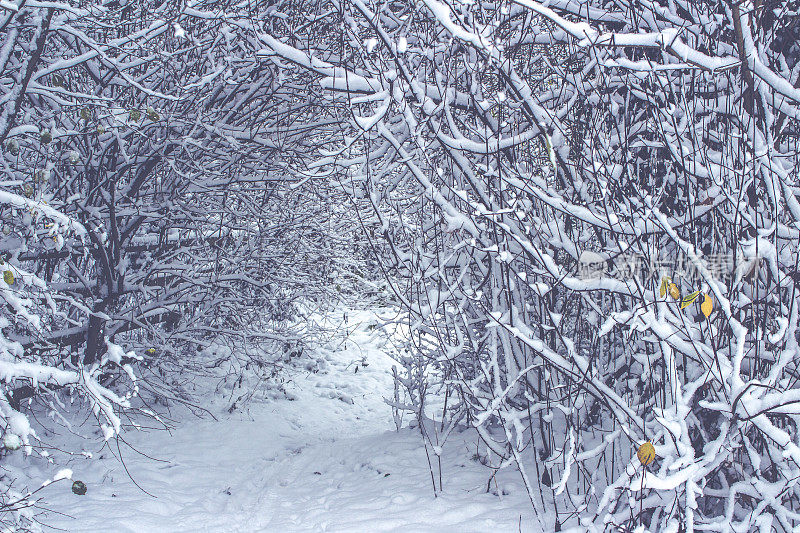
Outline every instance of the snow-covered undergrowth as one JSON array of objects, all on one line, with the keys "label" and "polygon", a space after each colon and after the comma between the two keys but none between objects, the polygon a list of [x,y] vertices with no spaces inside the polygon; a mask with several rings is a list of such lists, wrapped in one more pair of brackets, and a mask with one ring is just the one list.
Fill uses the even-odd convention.
[{"label": "snow-covered undergrowth", "polygon": [[[800,274],[799,131],[800,11],[796,2],[685,2],[596,0],[418,1],[342,0],[315,22],[306,22],[317,2],[277,0],[285,19],[264,30],[261,54],[298,81],[313,75],[334,104],[346,109],[346,130],[307,164],[307,180],[337,172],[365,218],[377,219],[391,257],[385,261],[417,342],[402,364],[410,399],[421,410],[431,389],[444,388],[451,401],[441,418],[475,424],[501,461],[517,465],[530,496],[564,525],[598,531],[797,531],[800,520],[800,391],[798,387]],[[327,28],[342,28],[335,41]]]},{"label": "snow-covered undergrowth", "polygon": [[[235,389],[210,376],[197,380],[196,387],[207,387],[204,406],[218,419],[194,417],[185,405],[175,404],[167,415],[174,420],[171,431],[129,430],[103,447],[68,432],[61,436],[69,445],[93,454],[93,460],[77,454],[63,463],[89,488],[85,496],[74,495],[67,483],[56,483],[37,493],[50,511],[37,517],[48,526],[74,532],[217,531],[542,531],[515,470],[502,470],[493,477],[485,467],[485,447],[476,447],[477,437],[472,429],[452,434],[441,452],[441,482],[434,449],[424,446],[419,428],[405,427],[397,431],[391,409],[384,400],[393,396],[392,343],[380,329],[375,313],[349,311],[328,319],[339,326],[340,334],[294,361],[296,371],[278,389],[268,387],[231,409]],[[31,478],[53,476],[57,467],[40,463],[29,470]],[[436,483],[444,488],[434,497],[427,456],[431,458]]]}]

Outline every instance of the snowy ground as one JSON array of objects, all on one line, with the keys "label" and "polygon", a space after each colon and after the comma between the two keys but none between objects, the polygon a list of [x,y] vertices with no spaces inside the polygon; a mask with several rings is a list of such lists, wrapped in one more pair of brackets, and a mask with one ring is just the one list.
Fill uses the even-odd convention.
[{"label": "snowy ground", "polygon": [[[213,407],[219,420],[187,418],[170,434],[164,431],[127,433],[126,439],[148,458],[122,446],[128,472],[149,495],[136,487],[120,462],[106,450],[102,459],[75,459],[68,465],[89,488],[85,496],[74,495],[63,481],[46,488],[42,495],[53,512],[42,519],[51,527],[73,532],[306,531],[541,531],[516,474],[511,470],[501,472],[487,494],[488,471],[474,460],[475,438],[470,432],[451,438],[443,454],[444,493],[434,499],[424,446],[418,430],[407,428],[396,432],[390,409],[382,400],[392,394],[391,359],[383,352],[378,335],[362,325],[344,342],[320,353],[328,361],[322,372],[300,374],[287,388],[293,398],[249,403],[244,411],[228,414],[221,406]],[[351,316],[352,322],[369,323],[369,315]]]}]

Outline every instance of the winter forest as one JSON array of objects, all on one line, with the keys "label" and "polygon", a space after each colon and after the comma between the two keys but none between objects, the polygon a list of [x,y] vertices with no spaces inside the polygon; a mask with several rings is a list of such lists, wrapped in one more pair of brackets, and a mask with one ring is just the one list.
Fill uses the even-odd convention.
[{"label": "winter forest", "polygon": [[0,531],[63,531],[636,532],[800,532],[800,1],[788,0],[1,0],[0,16]]}]

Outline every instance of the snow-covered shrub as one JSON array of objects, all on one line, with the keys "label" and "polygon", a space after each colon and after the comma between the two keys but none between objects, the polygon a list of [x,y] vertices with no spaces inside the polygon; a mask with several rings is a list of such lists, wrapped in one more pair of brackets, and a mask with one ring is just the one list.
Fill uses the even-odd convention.
[{"label": "snow-covered shrub", "polygon": [[[1,255],[0,308],[0,436],[11,443],[18,436],[23,450],[1,453],[40,453],[31,415],[35,409],[48,412],[35,423],[68,424],[70,413],[87,407],[96,415],[101,438],[110,439],[121,429],[120,410],[140,406],[130,401],[140,391],[163,400],[186,401],[185,391],[177,390],[187,371],[201,369],[199,353],[215,343],[275,343],[297,342],[298,303],[336,294],[328,276],[339,267],[331,263],[332,249],[353,244],[352,232],[340,229],[345,195],[331,183],[291,173],[289,161],[318,145],[310,132],[324,124],[312,100],[298,101],[279,67],[259,56],[258,25],[245,8],[225,14],[226,2],[207,2],[190,8],[180,3],[139,0],[130,2],[8,3],[0,6],[0,164]],[[283,128],[283,120],[298,122],[294,128]],[[314,115],[320,120],[309,126],[303,123]],[[277,367],[274,360],[258,362]]]},{"label": "snow-covered shrub", "polygon": [[[792,530],[798,524],[798,317],[797,258],[800,235],[798,161],[800,52],[797,3],[615,1],[381,2],[344,0],[318,4],[278,3],[279,20],[258,36],[266,56],[293,73],[299,68],[317,75],[336,109],[346,106],[351,118],[340,142],[316,161],[318,172],[340,170],[345,184],[372,208],[394,255],[390,270],[412,325],[419,356],[408,357],[409,375],[429,376],[439,383],[416,382],[420,395],[440,385],[452,399],[440,416],[456,420],[466,415],[493,454],[493,467],[515,465],[525,481],[533,506],[559,528],[569,525],[598,530],[637,527],[654,531]],[[638,447],[652,441],[657,460],[646,468],[635,458]],[[326,14],[316,19],[307,14],[314,9]]]}]

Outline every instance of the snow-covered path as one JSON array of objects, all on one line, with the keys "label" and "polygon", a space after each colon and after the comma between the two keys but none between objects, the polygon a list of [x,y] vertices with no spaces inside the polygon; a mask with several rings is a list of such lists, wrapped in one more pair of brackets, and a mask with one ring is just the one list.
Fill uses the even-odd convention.
[{"label": "snow-covered path", "polygon": [[121,464],[107,452],[101,460],[76,459],[68,466],[90,487],[86,496],[74,496],[63,483],[47,488],[44,496],[53,512],[43,519],[51,527],[77,532],[318,531],[541,531],[514,472],[501,472],[492,492],[486,493],[488,471],[470,458],[475,452],[474,439],[458,436],[447,446],[443,456],[445,491],[434,499],[425,451],[419,432],[413,429],[395,431],[390,409],[382,399],[392,394],[391,360],[380,348],[379,336],[361,326],[337,349],[322,352],[327,362],[324,371],[298,376],[289,388],[295,398],[251,403],[244,412],[236,411],[219,419],[187,419],[172,432],[127,433],[126,439],[149,459],[122,446],[125,463],[132,477],[151,497],[136,487]]}]

